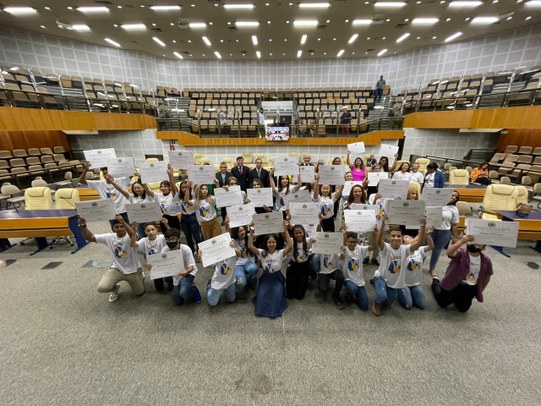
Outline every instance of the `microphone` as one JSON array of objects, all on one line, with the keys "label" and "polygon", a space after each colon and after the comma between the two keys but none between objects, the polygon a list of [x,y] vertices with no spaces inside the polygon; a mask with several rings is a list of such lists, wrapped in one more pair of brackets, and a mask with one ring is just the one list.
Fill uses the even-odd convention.
[{"label": "microphone", "polygon": [[59,198],[67,202],[68,203],[76,210],[76,206],[68,199],[62,196],[60,197]]}]

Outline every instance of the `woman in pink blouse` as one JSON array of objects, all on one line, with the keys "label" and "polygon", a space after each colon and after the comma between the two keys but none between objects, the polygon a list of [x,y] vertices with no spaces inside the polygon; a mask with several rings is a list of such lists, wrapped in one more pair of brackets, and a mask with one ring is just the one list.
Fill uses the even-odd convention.
[{"label": "woman in pink blouse", "polygon": [[365,178],[366,174],[366,168],[363,161],[360,157],[355,158],[354,162],[352,165],[350,159],[350,155],[348,152],[347,157],[347,162],[350,167],[354,182],[363,182]]}]

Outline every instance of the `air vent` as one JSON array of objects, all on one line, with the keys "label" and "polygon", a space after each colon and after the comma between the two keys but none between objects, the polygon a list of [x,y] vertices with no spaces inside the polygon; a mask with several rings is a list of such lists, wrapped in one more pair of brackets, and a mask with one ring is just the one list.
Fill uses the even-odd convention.
[{"label": "air vent", "polygon": [[374,48],[370,48],[365,51],[367,52],[371,52],[375,50]]},{"label": "air vent", "polygon": [[233,30],[237,30],[237,27],[233,25],[231,25],[227,27],[229,28],[227,29]]},{"label": "air vent", "polygon": [[111,2],[106,0],[96,0],[95,2],[99,4],[113,6],[115,5]]},{"label": "air vent", "polygon": [[402,23],[395,25],[394,29],[395,28],[400,28],[408,26],[410,24],[405,23]]},{"label": "air vent", "polygon": [[325,24],[321,24],[316,27],[319,29],[323,29],[327,28],[327,25]]},{"label": "air vent", "polygon": [[153,27],[152,30],[152,31],[157,32],[162,32],[161,28],[157,27]]}]

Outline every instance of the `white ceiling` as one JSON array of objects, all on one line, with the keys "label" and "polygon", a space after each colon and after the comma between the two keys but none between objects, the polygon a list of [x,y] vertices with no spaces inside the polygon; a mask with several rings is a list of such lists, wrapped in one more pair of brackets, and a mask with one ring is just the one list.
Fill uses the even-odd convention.
[{"label": "white ceiling", "polygon": [[[218,51],[223,59],[258,60],[256,51],[260,52],[262,60],[297,59],[298,50],[302,50],[301,59],[337,58],[338,51],[343,50],[342,58],[375,57],[382,49],[387,49],[386,56],[403,52],[418,47],[443,44],[446,37],[457,32],[463,32],[457,41],[483,36],[528,25],[540,24],[541,5],[528,4],[529,0],[485,0],[475,8],[453,8],[449,6],[450,1],[430,0],[408,0],[402,8],[378,8],[374,1],[352,0],[333,0],[327,9],[302,9],[299,4],[303,2],[320,2],[320,0],[293,1],[281,0],[192,0],[176,2],[169,0],[102,1],[78,0],[4,0],[0,8],[29,6],[36,10],[34,14],[15,16],[0,10],[0,24],[111,47],[104,39],[108,38],[117,42],[121,48],[143,51],[162,57],[176,59],[175,51],[186,60],[216,60]],[[412,19],[421,17],[434,17],[440,19],[435,25],[413,26]],[[498,22],[487,25],[473,25],[470,20],[480,16],[498,17]],[[82,6],[106,6],[107,12],[85,14],[76,9]],[[318,20],[318,26],[313,28],[294,27],[293,20]],[[255,7],[250,10],[227,10],[224,4],[252,3]],[[147,29],[126,32],[120,24],[144,23]],[[149,8],[153,5],[179,5],[182,9],[170,11],[155,11]],[[253,28],[235,27],[235,21],[258,21],[260,26]],[[78,32],[68,29],[75,24],[86,24],[91,29],[87,32]],[[367,26],[352,26],[353,19],[369,19],[374,22]],[[189,28],[188,23],[206,22],[206,29]],[[397,38],[407,33],[411,34],[403,42],[396,43]],[[166,46],[159,46],[152,37],[158,37]],[[353,43],[347,43],[354,33],[359,35]],[[257,36],[258,46],[252,43],[252,35]],[[304,33],[307,37],[305,45],[300,43]],[[202,36],[208,37],[211,45],[206,45]]]}]

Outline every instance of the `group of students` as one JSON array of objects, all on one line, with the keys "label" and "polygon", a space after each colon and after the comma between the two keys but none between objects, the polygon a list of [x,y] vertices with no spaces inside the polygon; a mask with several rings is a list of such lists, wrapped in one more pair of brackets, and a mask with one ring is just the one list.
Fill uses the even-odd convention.
[{"label": "group of students", "polygon": [[[424,218],[419,219],[419,232],[412,235],[410,230],[387,224],[387,216],[383,210],[374,233],[349,232],[342,213],[354,204],[373,203],[385,208],[385,200],[376,191],[368,197],[367,168],[357,157],[344,178],[355,182],[348,195],[344,197],[343,188],[320,183],[317,172],[313,183],[302,183],[300,177],[294,185],[288,176],[279,177],[276,182],[272,170],[267,177],[274,196],[274,206],[256,208],[256,212],[283,211],[283,233],[255,237],[252,225],[230,228],[227,216],[223,217],[224,232],[229,232],[235,255],[214,265],[214,272],[207,284],[206,292],[209,305],[216,306],[224,293],[227,302],[234,302],[239,292],[255,289],[254,303],[256,316],[280,317],[288,306],[287,299],[303,299],[311,279],[317,279],[317,288],[324,301],[330,291],[330,281],[335,280],[331,295],[336,308],[344,309],[342,290],[345,284],[345,302],[378,315],[397,301],[406,309],[426,307],[421,266],[428,253],[433,250],[430,268],[433,278],[432,291],[439,306],[446,307],[454,302],[459,311],[467,311],[476,297],[479,302],[492,274],[491,260],[482,252],[485,247],[476,243],[471,236],[457,237],[458,212],[454,206],[458,197],[457,192],[443,211],[442,225],[435,230],[426,227]],[[113,200],[117,216],[111,221],[112,233],[93,234],[82,217],[78,220],[86,240],[107,245],[113,254],[113,265],[102,277],[98,285],[98,292],[109,292],[109,302],[117,301],[120,281],[127,281],[135,295],[145,294],[143,269],[151,269],[150,263],[141,268],[138,251],[146,258],[150,255],[180,249],[183,262],[182,272],[172,277],[153,280],[157,291],[171,291],[174,303],[178,305],[202,300],[201,294],[194,282],[202,255],[197,243],[223,234],[218,217],[212,187],[240,185],[243,190],[267,186],[256,176],[243,184],[226,169],[227,183],[220,182],[221,172],[217,172],[214,185],[195,185],[187,178],[177,184],[172,168],[167,169],[168,180],[160,182],[160,192],[154,192],[138,180],[130,186],[128,177],[113,179],[103,167],[104,180],[86,180],[89,165],[85,166],[79,182],[97,191],[101,198]],[[285,197],[306,188],[320,208],[320,224],[292,224]],[[126,204],[158,201],[164,215],[158,229],[157,223],[140,224],[128,222]],[[316,231],[335,232],[336,224],[345,237],[340,251],[332,255],[312,254],[312,246],[316,241]],[[363,267],[371,255],[378,268],[370,282],[374,284],[375,295],[371,305],[366,292]],[[446,244],[451,263],[441,282],[435,271],[437,259]],[[382,157],[370,170],[388,169],[388,158]],[[241,175],[250,171],[238,157],[236,169]],[[417,199],[417,190],[409,190],[408,199]],[[181,243],[180,236],[181,229],[186,237],[187,245]],[[301,165],[311,164],[304,159]],[[286,265],[285,277],[281,270]],[[260,163],[256,163],[256,169],[261,169]],[[245,203],[249,200],[243,192]]]}]

